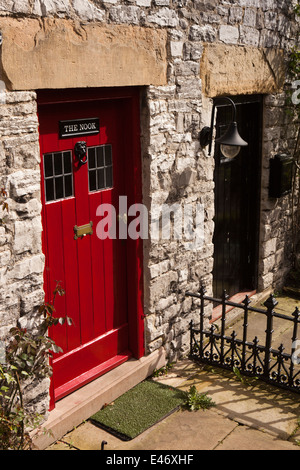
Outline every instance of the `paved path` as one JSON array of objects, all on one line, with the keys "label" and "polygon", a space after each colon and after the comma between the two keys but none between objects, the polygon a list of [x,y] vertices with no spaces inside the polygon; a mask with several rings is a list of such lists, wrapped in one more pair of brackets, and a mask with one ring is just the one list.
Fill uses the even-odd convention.
[{"label": "paved path", "polygon": [[188,390],[191,385],[195,385],[200,393],[205,393],[212,398],[216,406],[204,411],[177,411],[133,440],[125,442],[104,431],[87,421],[64,437],[61,441],[48,449],[73,450],[100,450],[102,441],[106,441],[105,450],[126,450],[130,451],[147,450],[300,450],[300,431],[298,423],[300,416],[299,395],[279,390],[262,383],[248,384],[241,383],[234,375],[226,371],[203,368],[188,361],[180,361],[166,376],[162,376],[155,380],[183,389]]},{"label": "paved path", "polygon": [[[232,373],[215,368],[199,366],[186,359],[176,364],[167,375],[161,376],[156,380],[187,391],[194,384],[200,393],[206,393],[216,403],[215,407],[205,411],[178,411],[146,431],[132,441],[124,442],[102,430],[87,421],[68,434],[59,442],[48,449],[81,450],[99,450],[103,441],[107,442],[105,450],[246,450],[300,450],[300,394],[287,392],[257,380],[247,380],[243,383]],[[287,328],[286,323],[279,321],[274,329],[273,339],[276,347],[281,343],[291,339],[291,325]],[[277,299],[279,303],[275,310],[280,313],[291,314],[300,303],[299,301],[282,296]],[[249,336],[259,330],[264,334],[265,328],[265,317],[253,314],[249,320]],[[239,331],[243,322],[242,318],[235,318],[233,324],[229,328]],[[251,331],[254,324],[255,330]]]}]

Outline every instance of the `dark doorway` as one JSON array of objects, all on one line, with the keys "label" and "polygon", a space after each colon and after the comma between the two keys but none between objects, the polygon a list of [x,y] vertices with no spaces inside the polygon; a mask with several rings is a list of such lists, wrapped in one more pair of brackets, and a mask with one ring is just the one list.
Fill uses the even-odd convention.
[{"label": "dark doorway", "polygon": [[[243,148],[237,157],[231,160],[227,159],[221,154],[219,144],[215,148],[215,221],[214,244],[215,250],[214,254],[213,287],[215,297],[220,297],[224,289],[231,296],[245,289],[252,290],[256,288],[257,278],[259,227],[261,147],[262,112],[262,100],[260,96],[251,96],[247,97],[231,97],[236,104],[237,110],[237,119],[240,135],[249,145]],[[232,118],[232,107],[227,103],[217,106],[216,129],[216,137],[223,135]]]}]

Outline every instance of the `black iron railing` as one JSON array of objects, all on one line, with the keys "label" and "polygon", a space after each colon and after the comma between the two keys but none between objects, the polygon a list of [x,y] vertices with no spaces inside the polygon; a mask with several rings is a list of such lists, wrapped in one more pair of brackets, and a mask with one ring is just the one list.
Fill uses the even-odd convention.
[{"label": "black iron railing", "polygon": [[[298,326],[300,322],[300,312],[297,307],[291,316],[280,313],[276,313],[274,309],[278,303],[272,294],[264,304],[266,310],[249,306],[251,302],[248,296],[239,304],[230,301],[228,296],[224,290],[221,300],[206,295],[206,289],[202,286],[198,294],[188,292],[186,295],[200,300],[200,316],[199,327],[196,328],[194,322],[190,322],[190,357],[194,360],[232,370],[238,369],[241,374],[259,378],[276,386],[300,393],[300,343],[297,339],[298,335]],[[274,318],[278,318],[287,322],[287,326],[291,332],[291,340],[288,348],[281,343],[277,349],[273,348],[272,341],[274,330]],[[226,311],[230,307],[240,309],[243,316],[242,331],[239,338],[235,330],[228,336],[226,326]],[[252,341],[248,341],[248,322],[252,312],[266,316],[266,325],[263,342],[257,338],[263,333],[259,330]],[[222,305],[222,314],[219,327],[214,323],[207,327],[205,323],[205,305],[207,301]]]}]

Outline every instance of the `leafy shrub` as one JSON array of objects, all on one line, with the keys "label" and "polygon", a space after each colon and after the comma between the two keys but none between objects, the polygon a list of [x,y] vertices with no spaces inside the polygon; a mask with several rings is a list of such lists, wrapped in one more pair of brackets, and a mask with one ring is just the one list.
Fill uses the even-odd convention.
[{"label": "leafy shrub", "polygon": [[58,283],[55,289],[52,303],[44,303],[39,310],[41,322],[38,329],[38,333],[29,332],[19,327],[15,327],[10,330],[10,338],[5,349],[5,360],[0,366],[0,450],[28,450],[32,448],[32,441],[30,437],[30,431],[38,427],[43,417],[25,408],[23,395],[24,383],[30,379],[43,379],[52,376],[52,369],[50,365],[49,360],[53,353],[58,353],[62,351],[47,334],[49,328],[58,324],[62,324],[66,321],[70,324],[72,323],[71,319],[67,316],[63,318],[54,318],[53,314],[55,310],[54,306],[56,295],[64,295],[64,291]]},{"label": "leafy shrub", "polygon": [[208,409],[214,406],[215,406],[215,404],[212,399],[213,398],[208,397],[206,393],[200,394],[197,390],[195,386],[191,386],[189,390],[189,392],[187,392],[187,399],[185,405],[186,407],[192,411],[198,410],[201,409],[203,410]]}]

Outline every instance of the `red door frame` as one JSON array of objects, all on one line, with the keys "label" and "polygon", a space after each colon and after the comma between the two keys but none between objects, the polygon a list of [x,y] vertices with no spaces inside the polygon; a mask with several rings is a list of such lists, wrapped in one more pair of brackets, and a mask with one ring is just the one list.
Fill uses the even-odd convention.
[{"label": "red door frame", "polygon": [[[136,203],[142,204],[142,178],[141,159],[140,136],[140,92],[139,88],[129,87],[127,88],[85,89],[67,90],[41,90],[37,92],[38,114],[43,107],[51,104],[76,103],[80,106],[80,102],[91,102],[95,100],[118,100],[124,108],[127,118],[124,122],[125,133],[127,141],[126,143],[132,151],[132,156],[133,168],[129,168],[129,172],[126,176],[131,187],[131,201],[128,197],[128,207]],[[144,322],[143,299],[143,243],[142,239],[132,240],[128,238],[127,245],[128,313],[129,335],[129,347],[133,357],[138,359],[144,356],[145,352],[144,341]],[[51,381],[50,390],[50,410],[55,407],[55,403],[53,381]],[[43,179],[41,177],[42,197],[44,202],[44,194]],[[43,234],[43,248],[44,254],[46,245],[44,231]],[[98,376],[103,374],[103,371],[90,379],[94,379]]]}]

